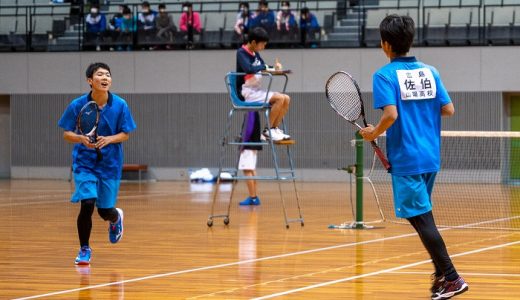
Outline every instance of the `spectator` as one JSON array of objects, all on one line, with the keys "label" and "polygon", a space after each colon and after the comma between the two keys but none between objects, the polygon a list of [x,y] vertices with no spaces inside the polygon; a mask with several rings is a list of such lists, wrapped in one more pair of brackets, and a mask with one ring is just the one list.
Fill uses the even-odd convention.
[{"label": "spectator", "polygon": [[133,16],[131,11],[129,7],[124,7],[123,12],[123,16],[121,24],[120,33],[118,40],[121,45],[118,48],[118,50],[132,50],[133,36],[137,29],[137,19]]},{"label": "spectator", "polygon": [[183,11],[180,18],[179,23],[179,28],[182,34],[184,39],[187,43],[187,48],[189,49],[193,48],[194,38],[195,35],[200,36],[201,31],[201,27],[200,16],[198,12],[193,12],[193,5],[189,2],[185,2],[182,7]]},{"label": "spectator", "polygon": [[[118,41],[117,40],[120,34],[121,28],[121,24],[123,21],[123,11],[126,6],[127,5],[121,4],[118,7],[118,12],[114,14],[108,23],[108,29],[110,30],[109,34],[111,38],[112,42]],[[112,46],[109,50],[113,50]]]},{"label": "spectator", "polygon": [[265,29],[269,34],[273,33],[276,25],[275,20],[275,13],[268,8],[268,2],[263,0],[258,2],[258,9],[251,23],[251,28],[257,27],[261,27]]},{"label": "spectator", "polygon": [[99,6],[93,5],[90,9],[90,13],[86,16],[85,20],[86,24],[85,40],[86,50],[95,46],[95,51],[100,51],[104,36],[106,28],[106,19],[105,15],[99,12]]},{"label": "spectator", "polygon": [[144,1],[141,5],[141,11],[138,15],[138,29],[139,43],[150,44],[153,40],[155,36],[156,31],[155,24],[156,24],[155,19],[158,12],[151,10],[150,5],[148,1]]},{"label": "spectator", "polygon": [[238,41],[241,44],[247,42],[247,35],[250,25],[252,17],[252,14],[249,9],[249,2],[241,2],[239,5],[239,11],[234,28],[235,35],[234,36],[234,40]]},{"label": "spectator", "polygon": [[157,37],[161,42],[166,44],[166,49],[171,49],[175,39],[175,34],[177,29],[173,21],[173,17],[167,13],[165,4],[159,4],[158,9],[159,9],[159,13],[156,18]]},{"label": "spectator", "polygon": [[300,25],[301,43],[304,47],[309,45],[312,49],[313,48],[317,47],[317,42],[319,39],[319,34],[321,30],[320,26],[317,19],[315,15],[311,13],[307,7],[301,8],[300,21]]},{"label": "spectator", "polygon": [[281,1],[281,10],[277,14],[276,20],[276,24],[278,36],[282,41],[292,40],[296,40],[298,27],[295,16],[290,9],[290,1]]}]

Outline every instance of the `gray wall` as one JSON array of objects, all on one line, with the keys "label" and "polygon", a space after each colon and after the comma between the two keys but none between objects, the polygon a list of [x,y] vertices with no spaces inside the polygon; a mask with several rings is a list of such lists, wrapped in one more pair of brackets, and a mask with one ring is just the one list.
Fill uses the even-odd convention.
[{"label": "gray wall", "polygon": [[[104,61],[111,65],[114,78],[113,90],[120,93],[206,93],[225,92],[222,75],[235,68],[235,52],[231,50],[212,51],[163,51],[46,53],[0,53],[0,94],[37,94],[82,93],[88,89],[83,71],[90,62]],[[416,48],[411,52],[424,61],[437,67],[442,74],[445,84],[450,91],[519,91],[518,71],[520,67],[520,47],[482,47]],[[380,49],[291,49],[289,50],[267,50],[262,54],[267,62],[272,62],[278,57],[285,67],[293,70],[288,88],[289,92],[322,92],[324,83],[330,74],[338,70],[347,70],[358,80],[363,91],[371,91],[371,76],[375,70],[388,61]]]},{"label": "gray wall", "polygon": [[[187,168],[217,167],[219,160],[219,141],[230,106],[222,76],[235,65],[233,51],[189,51],[143,52],[136,51],[117,53],[8,53],[0,55],[0,94],[10,94],[10,135],[0,135],[0,144],[10,144],[11,162],[11,177],[16,178],[67,178],[71,159],[71,146],[64,142],[57,122],[70,100],[89,90],[83,74],[88,62],[104,61],[111,65],[114,81],[112,90],[126,98],[138,125],[138,129],[125,144],[125,162],[130,163],[141,163],[150,165],[149,177],[161,179],[179,179]],[[324,97],[324,83],[330,74],[341,69],[350,71],[360,82],[366,102],[368,120],[374,122],[380,116],[372,110],[371,75],[376,69],[387,62],[379,49],[342,49],[314,50],[267,50],[263,56],[271,62],[277,57],[295,73],[290,76],[288,91],[292,98],[291,108],[286,120],[290,132],[298,142],[293,149],[296,167],[300,172],[317,173],[321,170],[334,170],[352,163],[353,153],[350,142],[355,131],[332,111]],[[440,71],[454,101],[457,111],[456,116],[444,122],[444,130],[499,130],[508,129],[503,104],[503,91],[518,92],[518,78],[514,72],[520,68],[520,52],[518,47],[469,47],[465,48],[419,48],[413,52],[426,62],[435,65]],[[269,152],[266,148],[260,158],[259,168],[270,167]],[[232,167],[237,149],[232,148],[225,159],[225,165]],[[241,119],[240,115],[233,126],[232,135],[238,135]]]},{"label": "gray wall", "polygon": [[[122,94],[127,100],[138,125],[138,129],[125,144],[125,163],[147,163],[152,169],[150,176],[160,179],[178,179],[187,168],[208,167],[218,168],[220,151],[219,142],[225,126],[226,117],[230,107],[226,94],[191,93],[187,94]],[[71,161],[71,146],[62,141],[62,130],[57,127],[57,122],[69,101],[77,95],[24,95],[20,94],[12,96],[11,112],[12,122],[11,136],[12,160],[12,178],[66,178]],[[323,93],[291,93],[292,105],[286,120],[289,131],[298,142],[293,149],[295,164],[298,169],[317,170],[321,169],[334,170],[352,163],[354,155],[350,142],[354,134],[352,126],[334,113],[324,98]],[[444,130],[502,130],[502,94],[497,92],[480,93],[476,92],[451,92],[457,111],[456,116],[444,122]],[[372,108],[372,93],[364,93],[367,107],[367,119],[374,122],[380,116]],[[236,147],[230,147],[226,153],[225,166],[233,167],[236,156]],[[268,149],[264,149],[264,154],[260,155],[259,168],[267,168],[272,165]],[[239,135],[242,118],[238,114],[232,127],[232,137]],[[371,156],[368,148],[366,158]],[[474,118],[477,114],[482,118]]]},{"label": "gray wall", "polygon": [[0,95],[0,178],[5,178],[10,176],[11,159],[10,152],[11,148],[9,136],[10,136],[10,117],[9,100],[9,96],[4,95]]}]

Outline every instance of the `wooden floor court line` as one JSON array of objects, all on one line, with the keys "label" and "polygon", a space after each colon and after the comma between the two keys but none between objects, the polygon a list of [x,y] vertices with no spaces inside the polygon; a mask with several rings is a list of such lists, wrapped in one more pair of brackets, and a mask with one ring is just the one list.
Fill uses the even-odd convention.
[{"label": "wooden floor court line", "polygon": [[[414,232],[400,235],[352,243],[342,244],[319,248],[288,253],[241,261],[202,267],[152,275],[101,284],[94,285],[73,289],[59,291],[19,298],[14,299],[19,300],[34,299],[70,293],[116,285],[141,281],[195,272],[235,266],[269,260],[283,258],[292,256],[308,254],[318,252],[363,245],[415,236],[418,234]],[[389,272],[430,262],[430,260],[418,262],[404,266],[388,269],[383,272],[374,272],[366,274],[339,280],[340,281],[332,281],[327,285],[356,279]],[[441,228],[438,231],[445,231],[453,229],[470,227],[480,223],[474,223],[455,227]],[[308,286],[312,288],[322,286],[320,284]],[[298,292],[301,289],[289,290],[295,292],[288,292],[290,293]],[[467,254],[482,252],[477,250],[477,252],[467,252]],[[301,291],[306,290],[311,288],[302,288]],[[494,246],[486,249],[490,251]],[[512,244],[520,243],[518,240]],[[285,295],[285,291],[280,295]],[[450,257],[456,257],[454,254]],[[265,299],[261,297],[256,299]]]},{"label": "wooden floor court line", "polygon": [[[336,249],[362,245],[410,237],[418,235],[415,233],[409,233],[400,235],[364,241],[360,242],[343,244],[307,250],[259,258],[215,265],[178,271],[160,274],[151,275],[147,276],[107,283],[60,291],[42,294],[19,298],[15,298],[14,300],[26,300],[52,296],[87,290],[128,283],[164,277],[182,274],[208,270],[234,266],[251,263],[274,259],[284,258],[287,257],[312,253]],[[449,228],[444,229],[448,230]]]},{"label": "wooden floor court line", "polygon": [[[301,274],[294,276],[282,278],[276,280],[264,282],[252,285],[215,292],[196,296],[187,298],[188,299],[197,299],[205,297],[212,297],[216,296],[220,294],[226,294],[242,289],[248,289],[252,287],[274,283],[294,279],[306,277],[312,277],[312,276],[329,272],[334,271],[344,270],[348,268],[352,268],[360,266],[373,265],[384,261],[397,259],[401,259],[404,257],[418,255],[416,254],[424,252],[424,250],[421,250],[417,252],[408,252],[404,254],[396,256],[386,257],[382,259],[367,261],[360,264],[357,264],[333,268],[311,273]],[[502,235],[491,238],[484,239],[474,240],[468,243],[451,244],[450,246],[456,246],[474,244],[497,239],[502,238],[506,236],[510,236],[516,233],[512,233],[510,234]],[[419,272],[390,272],[388,273],[400,274],[421,274],[431,275],[431,273]],[[485,276],[488,274],[480,273],[458,273],[462,275],[466,274],[471,275],[471,274]],[[520,274],[509,274],[515,277],[518,276],[520,277]]]},{"label": "wooden floor court line", "polygon": [[[507,277],[520,277],[520,274],[500,273],[489,273],[469,272],[458,272],[458,274],[465,276],[486,276]],[[431,275],[431,272],[422,272],[402,271],[399,271],[395,272],[391,272],[389,273],[396,274],[403,274],[422,275]]]},{"label": "wooden floor court line", "polygon": [[[377,271],[364,274],[360,275],[353,276],[331,281],[324,282],[286,291],[263,296],[261,297],[253,298],[253,300],[259,300],[268,299],[295,293],[321,287],[354,280],[367,277],[376,276],[382,274],[389,273],[400,270],[432,262],[429,260],[423,260],[416,262],[396,267]],[[456,254],[450,256],[451,258],[468,255],[495,249],[502,248],[515,245],[520,244],[520,240],[518,241],[502,244],[469,251]]]}]

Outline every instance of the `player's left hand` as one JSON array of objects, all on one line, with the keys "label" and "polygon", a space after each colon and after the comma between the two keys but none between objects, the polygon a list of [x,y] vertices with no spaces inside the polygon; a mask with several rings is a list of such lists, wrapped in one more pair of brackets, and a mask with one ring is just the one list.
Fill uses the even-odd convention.
[{"label": "player's left hand", "polygon": [[377,137],[377,135],[375,133],[375,128],[372,124],[368,124],[367,127],[360,129],[359,133],[363,138],[365,140],[370,142],[371,141],[375,140]]},{"label": "player's left hand", "polygon": [[97,148],[101,149],[111,143],[112,143],[112,137],[110,136],[99,136],[97,137],[96,148]]}]

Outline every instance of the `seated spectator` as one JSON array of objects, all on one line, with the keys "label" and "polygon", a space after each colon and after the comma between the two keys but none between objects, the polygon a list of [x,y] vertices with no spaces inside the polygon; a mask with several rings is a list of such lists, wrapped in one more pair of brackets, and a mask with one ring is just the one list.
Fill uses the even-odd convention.
[{"label": "seated spectator", "polygon": [[138,15],[138,23],[139,43],[146,44],[148,45],[153,42],[154,37],[156,32],[155,23],[156,25],[155,19],[158,12],[151,10],[150,5],[148,1],[144,1],[141,5],[141,11]]},{"label": "seated spectator", "polygon": [[301,42],[304,47],[309,46],[313,48],[317,46],[317,41],[319,40],[319,36],[321,28],[315,15],[311,13],[307,7],[301,8],[300,20],[300,24]]},{"label": "seated spectator", "polygon": [[121,43],[117,50],[132,50],[133,36],[137,29],[137,19],[131,15],[132,13],[129,7],[124,7],[123,12],[123,16],[120,29],[120,34],[118,38],[118,42]]},{"label": "seated spectator", "polygon": [[103,42],[104,35],[106,28],[106,19],[105,15],[99,12],[99,6],[93,5],[90,10],[90,13],[86,16],[85,20],[86,24],[85,40],[85,49],[89,50],[93,48],[97,51],[101,51],[101,45]]},{"label": "seated spectator", "polygon": [[258,27],[262,27],[264,29],[270,34],[274,32],[276,27],[275,18],[275,13],[268,8],[268,2],[263,0],[258,2],[258,9],[256,13],[252,19],[250,28]]},{"label": "seated spectator", "polygon": [[[121,29],[121,24],[123,21],[123,11],[125,7],[128,7],[126,5],[122,4],[119,5],[118,6],[118,12],[113,15],[110,19],[108,23],[108,29],[110,30],[109,35],[112,41],[112,43],[116,41],[118,39]],[[113,50],[112,46],[109,50]]]},{"label": "seated spectator", "polygon": [[237,15],[236,22],[234,28],[235,35],[234,36],[234,40],[237,41],[241,45],[247,41],[247,35],[250,25],[252,17],[252,13],[249,10],[249,2],[241,2],[239,5],[239,11]]},{"label": "seated spectator", "polygon": [[194,12],[192,4],[189,2],[185,2],[182,7],[183,12],[181,15],[179,22],[179,27],[181,34],[182,32],[183,37],[186,42],[186,48],[192,49],[194,43],[195,35],[200,39],[201,27],[200,16],[198,12]]},{"label": "seated spectator", "polygon": [[295,41],[297,36],[298,31],[298,27],[295,16],[290,9],[290,1],[281,1],[281,10],[277,14],[276,20],[277,34],[278,38],[282,41]]},{"label": "seated spectator", "polygon": [[156,35],[160,42],[164,44],[166,49],[171,49],[173,44],[175,40],[175,34],[177,30],[173,20],[172,16],[167,13],[165,4],[159,4],[158,9],[159,9],[159,13],[156,18],[156,25],[157,33]]}]

